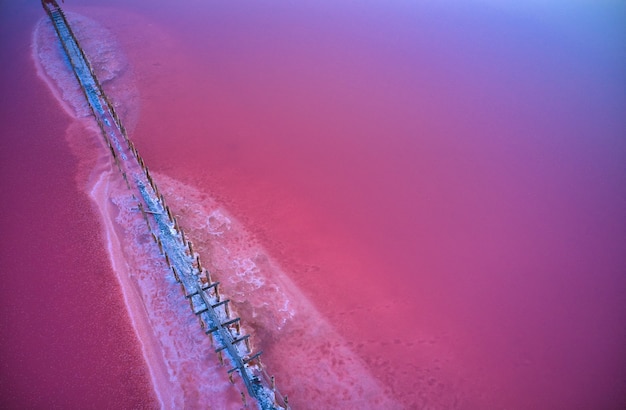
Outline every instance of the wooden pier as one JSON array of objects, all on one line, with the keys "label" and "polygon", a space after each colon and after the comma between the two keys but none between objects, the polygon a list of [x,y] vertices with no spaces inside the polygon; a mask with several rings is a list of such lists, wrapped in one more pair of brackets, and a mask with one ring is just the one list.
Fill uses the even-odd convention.
[{"label": "wooden pier", "polygon": [[[276,388],[274,378],[269,376],[261,364],[261,352],[253,352],[249,335],[242,332],[244,328],[239,317],[232,318],[228,299],[221,299],[220,284],[202,264],[200,255],[194,251],[192,242],[184,232],[157,186],[146,164],[128,135],[111,102],[103,90],[87,57],[72,30],[62,10],[55,0],[41,0],[52,23],[101,132],[113,160],[127,186],[137,201],[136,208],[141,214],[151,235],[176,281],[180,284],[183,297],[189,301],[191,311],[197,316],[201,328],[210,338],[215,347],[215,355],[222,365],[230,364],[226,374],[233,383],[233,374],[240,374],[248,394],[261,409],[289,409],[287,397],[283,397]],[[241,392],[243,406],[248,407],[246,394]]]}]

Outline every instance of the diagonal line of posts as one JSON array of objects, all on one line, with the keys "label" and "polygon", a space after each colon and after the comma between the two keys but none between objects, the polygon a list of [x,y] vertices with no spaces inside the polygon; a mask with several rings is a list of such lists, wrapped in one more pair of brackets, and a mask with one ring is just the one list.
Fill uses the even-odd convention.
[{"label": "diagonal line of posts", "polygon": [[[71,28],[62,10],[55,0],[42,0],[42,4],[52,23],[79,84],[115,163],[133,197],[151,235],[176,281],[180,283],[183,295],[189,302],[192,312],[196,315],[203,330],[211,339],[221,365],[229,364],[228,377],[234,383],[233,374],[239,374],[249,395],[262,410],[290,409],[287,398],[276,389],[273,376],[268,376],[260,361],[261,351],[252,353],[249,334],[243,334],[240,317],[232,318],[229,306],[230,300],[221,298],[218,281],[214,281],[209,270],[203,267],[200,256],[193,248],[193,244],[186,236],[157,186],[146,164],[128,135],[111,102],[100,85],[92,67]],[[241,392],[243,404],[247,406],[246,394]]]}]

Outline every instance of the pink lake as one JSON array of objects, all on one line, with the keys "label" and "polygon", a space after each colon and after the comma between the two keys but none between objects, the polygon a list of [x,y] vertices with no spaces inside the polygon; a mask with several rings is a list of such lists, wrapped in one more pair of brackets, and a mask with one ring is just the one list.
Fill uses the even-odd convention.
[{"label": "pink lake", "polygon": [[[117,48],[100,52],[112,61],[122,52],[129,62],[105,88],[122,108],[133,140],[178,211],[183,225],[222,275],[247,273],[243,280],[230,279],[233,303],[264,353],[264,364],[294,408],[618,409],[626,407],[626,85],[626,6],[620,1],[505,4],[490,1],[400,2],[173,2],[68,0],[63,9],[96,22],[111,34]],[[0,402],[3,408],[109,408],[172,407],[158,385],[119,275],[105,237],[109,215],[89,196],[109,153],[98,150],[97,135],[84,129],[38,74],[31,47],[34,29],[45,14],[37,1],[31,4],[1,3],[0,50],[2,54],[0,112],[2,204],[0,213],[2,290]],[[211,232],[210,214],[232,220],[231,237]],[[229,405],[238,392],[225,386],[220,399],[203,403],[211,409]],[[207,382],[203,372],[185,369],[186,387]],[[190,389],[177,402],[194,409],[201,400]],[[205,371],[227,385],[226,370],[216,365]],[[135,237],[127,232],[119,240],[130,249]],[[164,319],[162,330],[183,325]],[[214,366],[216,355],[205,357]]]}]

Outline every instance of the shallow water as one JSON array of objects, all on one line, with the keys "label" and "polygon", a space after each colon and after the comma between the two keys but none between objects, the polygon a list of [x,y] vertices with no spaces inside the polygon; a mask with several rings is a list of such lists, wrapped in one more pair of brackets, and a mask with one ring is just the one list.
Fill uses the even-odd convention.
[{"label": "shallow water", "polygon": [[[74,10],[108,28],[115,43],[102,42],[103,32],[92,36],[102,75],[111,75],[104,85],[121,110],[133,138],[203,257],[211,263],[265,357],[264,362],[295,407],[391,408],[393,401],[405,408],[618,408],[622,406],[625,377],[624,288],[625,198],[623,121],[625,56],[617,40],[624,32],[618,3],[532,4],[517,8],[479,1],[468,5],[345,4],[191,3],[187,6],[153,5],[137,1],[103,8],[78,7]],[[210,354],[196,368],[183,365],[209,351],[173,282],[153,273],[160,270],[153,244],[133,228],[133,218],[98,146],[98,136],[75,124],[67,133],[72,149],[80,154],[79,184],[86,194],[96,191],[101,215],[119,239],[121,252],[109,252],[118,277],[126,270],[137,294],[125,294],[127,308],[133,297],[151,307],[144,327],[134,324],[140,340],[169,340],[153,351],[144,341],[143,351],[162,402],[197,404],[204,399],[196,386],[203,380],[215,381],[211,400],[219,407],[237,403],[237,395]],[[94,182],[105,180],[107,188],[93,189]]]}]

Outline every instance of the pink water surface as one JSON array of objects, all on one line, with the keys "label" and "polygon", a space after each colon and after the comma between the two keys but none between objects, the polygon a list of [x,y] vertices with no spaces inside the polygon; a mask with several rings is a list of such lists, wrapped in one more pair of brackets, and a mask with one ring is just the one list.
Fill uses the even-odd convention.
[{"label": "pink water surface", "polygon": [[[342,376],[347,385],[373,377],[384,395],[405,408],[623,408],[626,404],[626,173],[626,100],[625,11],[620,2],[507,5],[485,1],[426,4],[347,2],[200,2],[163,4],[138,0],[108,3],[106,10],[93,1],[74,2],[66,8],[87,15],[113,31],[132,64],[140,97],[140,118],[131,136],[153,170],[193,188],[180,188],[179,210],[196,203],[211,209],[218,204],[243,225],[255,244],[277,263],[312,306],[298,309],[334,329],[303,340],[294,332],[275,330],[248,314],[269,369],[297,408],[319,408],[321,403],[347,407],[349,393],[316,371],[304,376],[297,364],[312,368],[326,356],[342,359],[329,365],[329,379],[348,369],[361,373]],[[110,275],[95,216],[79,220],[63,217],[90,206],[75,186],[73,163],[63,140],[64,125],[54,101],[36,80],[23,49],[20,64],[2,67],[3,90],[13,90],[13,98],[3,100],[2,190],[25,193],[3,201],[2,274],[10,284],[3,291],[3,400],[13,406],[77,400],[119,388],[118,375],[138,371],[137,386],[116,397],[128,407],[152,401],[142,364],[128,366],[122,355],[141,361],[116,287],[108,285],[106,309],[78,290],[95,284],[85,276]],[[12,36],[1,36],[3,55],[22,48],[39,11],[29,9],[22,25],[2,26]],[[58,341],[53,358],[84,383],[65,390],[55,388],[57,369],[39,358],[50,339]],[[38,301],[24,299],[24,287],[35,281],[40,297],[53,297],[56,322],[31,324],[42,311]],[[77,339],[57,333],[61,324],[86,321],[84,302],[103,315],[96,332],[86,325],[71,332],[87,343],[68,344]],[[182,218],[203,244],[199,224],[190,210]],[[39,396],[27,395],[29,382],[51,388]],[[102,334],[127,335],[113,350]],[[90,345],[107,364],[85,362]],[[65,272],[63,289],[45,272]],[[170,196],[176,197],[176,182],[167,183]],[[17,93],[17,75],[27,92]],[[31,166],[25,155],[36,157],[38,167]],[[45,116],[29,120],[43,106]],[[52,218],[41,209],[43,201],[51,210]],[[75,256],[94,251],[88,260]]]},{"label": "pink water surface", "polygon": [[0,8],[0,79],[0,130],[2,141],[0,153],[0,186],[2,198],[0,217],[0,271],[3,281],[0,292],[0,407],[7,409],[42,408],[135,408],[154,407],[156,402],[148,374],[121,297],[120,290],[104,248],[97,217],[89,200],[77,183],[77,162],[63,138],[69,119],[45,86],[37,77],[30,50],[33,26],[41,16],[41,6],[10,5],[3,2]]}]

